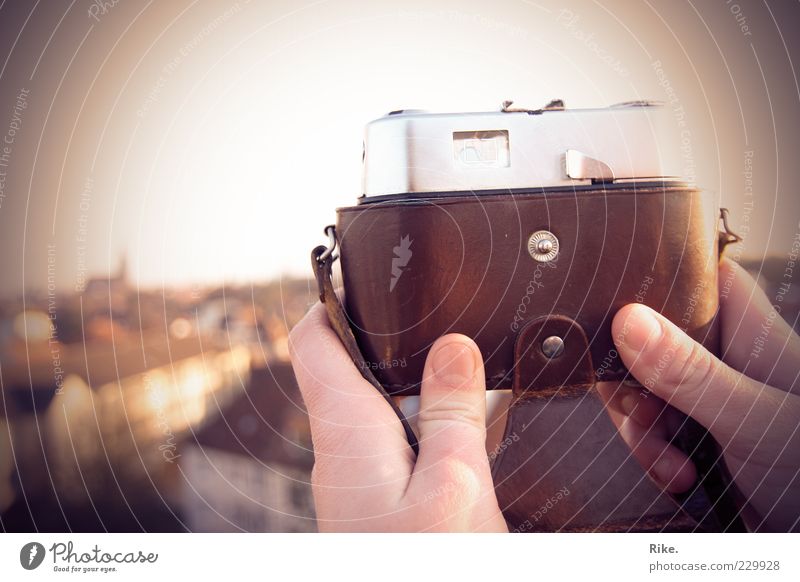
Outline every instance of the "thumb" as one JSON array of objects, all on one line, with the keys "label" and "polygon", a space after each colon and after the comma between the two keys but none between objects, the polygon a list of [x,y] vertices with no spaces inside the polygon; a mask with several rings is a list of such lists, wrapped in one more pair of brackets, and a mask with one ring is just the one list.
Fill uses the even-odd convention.
[{"label": "thumb", "polygon": [[480,351],[474,342],[466,336],[458,334],[449,334],[438,339],[433,345],[427,358],[421,386],[418,426],[420,441],[420,453],[415,470],[415,474],[432,468],[453,469],[456,465],[476,469],[489,475],[485,446],[486,434],[485,422],[486,412],[484,368]]},{"label": "thumb", "polygon": [[729,367],[667,319],[644,305],[632,304],[624,307],[616,314],[612,326],[614,341],[623,361],[634,377],[646,388],[684,413],[692,417],[712,432],[716,438],[724,443],[729,442],[738,435],[759,434],[771,421],[785,396],[775,389],[753,380]]}]

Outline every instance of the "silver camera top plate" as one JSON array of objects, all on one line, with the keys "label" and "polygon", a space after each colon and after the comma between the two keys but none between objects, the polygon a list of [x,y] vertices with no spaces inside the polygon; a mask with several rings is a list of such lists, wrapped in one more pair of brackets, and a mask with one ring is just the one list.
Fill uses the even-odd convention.
[{"label": "silver camera top plate", "polygon": [[394,112],[367,124],[364,143],[363,192],[366,197],[389,195],[446,192],[468,192],[578,186],[635,180],[673,180],[681,178],[681,156],[675,120],[663,105],[646,102],[637,102],[598,109],[577,109],[549,108],[533,111],[509,109],[507,101],[501,111],[478,113],[428,113],[417,111]]}]

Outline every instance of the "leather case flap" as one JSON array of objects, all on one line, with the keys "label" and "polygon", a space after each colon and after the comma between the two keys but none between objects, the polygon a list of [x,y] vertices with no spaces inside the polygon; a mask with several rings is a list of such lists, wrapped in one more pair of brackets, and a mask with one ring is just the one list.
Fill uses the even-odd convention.
[{"label": "leather case flap", "polygon": [[549,315],[529,322],[520,331],[517,337],[514,350],[515,364],[513,390],[515,397],[538,398],[555,396],[566,397],[582,395],[594,384],[595,375],[586,335],[580,325],[568,317],[559,315]]}]

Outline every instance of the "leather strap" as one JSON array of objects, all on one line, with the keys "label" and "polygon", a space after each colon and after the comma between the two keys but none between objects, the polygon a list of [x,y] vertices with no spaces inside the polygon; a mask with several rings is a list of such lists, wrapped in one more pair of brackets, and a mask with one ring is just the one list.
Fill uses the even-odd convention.
[{"label": "leather strap", "polygon": [[[515,342],[515,358],[513,388],[514,397],[518,399],[582,396],[595,384],[594,369],[586,335],[581,326],[571,319],[560,315],[550,315],[535,319],[526,324],[520,331]],[[544,344],[549,337],[558,342],[560,352],[550,356],[544,353]]]},{"label": "leather strap", "polygon": [[408,421],[392,398],[372,373],[359,348],[350,326],[349,321],[340,301],[335,292],[332,281],[332,265],[336,257],[332,254],[335,243],[335,237],[330,249],[320,245],[314,249],[311,254],[312,267],[317,281],[320,301],[325,305],[329,321],[331,325],[364,379],[374,386],[396,413],[402,425],[409,445],[416,456],[419,451],[418,440]]}]

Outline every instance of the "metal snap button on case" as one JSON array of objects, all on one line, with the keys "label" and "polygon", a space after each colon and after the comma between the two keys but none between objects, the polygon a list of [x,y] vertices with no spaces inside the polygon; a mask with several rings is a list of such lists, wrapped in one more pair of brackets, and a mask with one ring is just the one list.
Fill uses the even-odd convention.
[{"label": "metal snap button on case", "polygon": [[541,230],[532,234],[528,240],[528,251],[532,258],[539,262],[545,263],[554,260],[557,256],[559,252],[559,242],[556,236],[548,230]]},{"label": "metal snap button on case", "polygon": [[541,348],[544,355],[550,359],[554,359],[560,356],[564,351],[564,342],[562,338],[558,336],[550,336],[543,341]]}]

